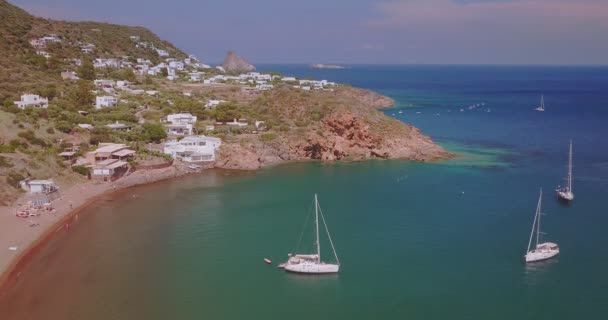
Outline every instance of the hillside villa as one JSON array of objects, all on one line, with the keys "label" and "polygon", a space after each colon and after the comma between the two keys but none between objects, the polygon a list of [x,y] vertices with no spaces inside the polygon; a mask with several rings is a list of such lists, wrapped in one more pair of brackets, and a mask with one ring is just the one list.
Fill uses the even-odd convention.
[{"label": "hillside villa", "polygon": [[96,109],[100,109],[105,107],[109,107],[116,106],[118,102],[118,98],[111,96],[100,96],[96,97],[96,102],[95,107]]},{"label": "hillside villa", "polygon": [[215,153],[219,148],[221,144],[221,139],[212,137],[208,137],[201,135],[197,136],[189,136],[177,141],[172,141],[165,143],[164,149],[164,153],[170,155],[175,159],[190,163],[197,162],[215,161]]},{"label": "hillside villa", "polygon": [[43,108],[48,108],[48,102],[49,104],[48,98],[42,97],[38,95],[26,93],[21,96],[21,100],[19,101],[15,101],[14,103],[17,107],[21,109],[25,109],[26,107]]},{"label": "hillside villa", "polygon": [[166,122],[165,126],[167,130],[167,135],[174,135],[187,136],[193,134],[193,125],[197,122],[197,117],[192,115],[189,113],[179,113],[175,114],[171,114],[167,116],[165,122]]}]

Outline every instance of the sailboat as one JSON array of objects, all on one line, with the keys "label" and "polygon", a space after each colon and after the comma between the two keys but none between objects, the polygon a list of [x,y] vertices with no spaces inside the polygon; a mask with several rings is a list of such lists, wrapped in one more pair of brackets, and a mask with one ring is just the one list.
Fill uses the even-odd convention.
[{"label": "sailboat", "polygon": [[543,94],[542,96],[541,94],[541,98],[540,105],[536,108],[535,109],[536,111],[543,112],[545,111],[544,98]]},{"label": "sailboat", "polygon": [[571,201],[574,199],[574,195],[572,189],[572,141],[570,141],[569,150],[568,171],[567,176],[565,180],[567,181],[567,185],[564,187],[558,187],[556,190],[558,198],[560,198],[567,201]]},{"label": "sailboat", "polygon": [[[283,268],[287,271],[296,273],[311,274],[320,274],[335,273],[339,272],[340,263],[337,255],[330,235],[323,215],[318,202],[317,193],[314,197],[315,207],[315,216],[316,238],[315,244],[316,246],[316,253],[310,254],[288,254],[288,261],[278,266]],[[321,253],[319,233],[319,216],[320,216],[324,226],[336,261],[336,263],[327,263],[322,261],[321,257]]]},{"label": "sailboat", "polygon": [[[540,261],[549,259],[559,254],[559,248],[557,244],[550,242],[539,243],[541,234],[541,217],[542,189],[541,189],[538,202],[531,233],[527,250],[527,252],[524,258],[526,263]],[[532,240],[536,234],[536,242],[535,246],[531,251]]]}]

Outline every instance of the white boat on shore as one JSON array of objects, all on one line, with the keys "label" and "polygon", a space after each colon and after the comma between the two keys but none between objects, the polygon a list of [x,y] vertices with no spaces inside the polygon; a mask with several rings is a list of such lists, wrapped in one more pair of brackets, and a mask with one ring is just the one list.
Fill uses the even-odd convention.
[{"label": "white boat on shore", "polygon": [[574,197],[572,186],[572,141],[570,141],[569,151],[568,166],[568,171],[566,179],[566,186],[564,187],[558,186],[557,190],[556,191],[558,198],[568,201],[573,201]]},{"label": "white boat on shore", "polygon": [[[335,273],[339,272],[340,264],[330,235],[323,215],[320,208],[316,193],[315,196],[315,216],[316,238],[315,244],[316,248],[316,253],[308,254],[288,254],[288,261],[279,265],[278,267],[283,268],[287,271],[296,273],[309,274],[322,274]],[[319,232],[319,216],[320,216],[324,226],[336,261],[336,263],[327,263],[322,261],[321,254]]]},{"label": "white boat on shore", "polygon": [[[541,226],[541,217],[542,189],[541,189],[538,202],[531,233],[527,251],[526,255],[524,257],[526,263],[533,262],[541,261],[549,259],[560,253],[559,248],[556,243],[550,242],[539,243],[541,234],[542,234],[540,226]],[[534,237],[536,234],[536,240],[535,247],[531,250],[532,241]]]}]

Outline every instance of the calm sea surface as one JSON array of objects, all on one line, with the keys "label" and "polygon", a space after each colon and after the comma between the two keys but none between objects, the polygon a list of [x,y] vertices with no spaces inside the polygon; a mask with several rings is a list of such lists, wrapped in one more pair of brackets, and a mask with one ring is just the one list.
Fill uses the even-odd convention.
[{"label": "calm sea surface", "polygon": [[[43,248],[0,301],[0,319],[126,319],[411,319],[603,319],[608,313],[608,142],[608,68],[591,67],[359,66],[344,70],[318,70],[295,66],[262,66],[262,70],[278,70],[286,74],[332,80],[379,91],[396,99],[397,107],[384,112],[416,126],[461,157],[434,165],[393,160],[330,164],[314,163],[291,164],[249,173],[213,171],[183,179],[134,188],[96,202],[68,232],[62,232]],[[303,249],[312,247],[311,230],[301,233],[315,193],[318,193],[342,266],[338,276],[301,276],[289,274],[262,262],[264,256],[281,263],[303,235]],[[545,189],[543,225],[545,239],[559,243],[562,252],[555,260],[527,266],[521,262],[526,249],[539,188]],[[574,202],[568,207],[556,201],[553,191],[565,175],[568,139],[574,140]],[[543,93],[547,112],[533,112]],[[330,260],[330,246],[323,238],[322,254]]]}]

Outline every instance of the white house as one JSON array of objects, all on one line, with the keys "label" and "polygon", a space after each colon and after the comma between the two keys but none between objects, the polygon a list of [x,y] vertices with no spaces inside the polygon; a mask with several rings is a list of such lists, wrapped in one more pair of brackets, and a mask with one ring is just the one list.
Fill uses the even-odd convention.
[{"label": "white house", "polygon": [[59,43],[63,41],[58,37],[59,36],[55,34],[51,34],[43,37],[40,39],[46,42],[50,42]]},{"label": "white house", "polygon": [[48,102],[49,104],[48,98],[42,97],[38,96],[40,95],[30,94],[26,93],[21,96],[21,100],[19,101],[15,101],[14,104],[21,109],[25,109],[26,107],[43,108],[48,108]]},{"label": "white house", "polygon": [[36,54],[39,55],[43,56],[47,59],[49,59],[51,56],[51,54],[45,51],[36,51]]},{"label": "white house", "polygon": [[166,121],[167,134],[172,135],[184,135],[188,136],[193,134],[193,125],[197,122],[197,117],[192,115],[189,113],[179,113],[175,114],[171,114],[167,116]]},{"label": "white house", "polygon": [[96,97],[96,103],[95,107],[96,109],[100,109],[105,107],[109,107],[116,106],[118,102],[118,98],[111,96],[100,96]]},{"label": "white house", "polygon": [[131,35],[133,36],[130,36],[130,39],[134,41],[138,41],[140,40],[140,36],[135,35]]},{"label": "white house", "polygon": [[285,77],[281,78],[282,81],[287,82],[295,82],[296,80],[296,78],[294,77]]},{"label": "white house", "polygon": [[105,88],[111,88],[115,85],[115,81],[114,80],[110,80],[99,79],[95,80],[94,81],[94,85],[98,87]]},{"label": "white house", "polygon": [[61,75],[62,79],[67,80],[78,80],[79,78],[74,71],[64,71],[60,73],[62,74]]},{"label": "white house", "polygon": [[210,100],[205,104],[205,108],[209,109],[214,108],[221,103],[225,102],[227,101],[221,100]]},{"label": "white house", "polygon": [[128,132],[131,131],[132,127],[130,125],[122,124],[117,121],[114,123],[106,125],[106,127],[112,130],[119,131],[124,131]]},{"label": "white house", "polygon": [[215,161],[215,153],[219,148],[221,144],[221,139],[217,138],[201,136],[192,136],[186,137],[179,141],[175,141],[167,142],[164,147],[164,153],[170,155],[174,158],[186,162],[194,162]]},{"label": "white house", "polygon": [[43,40],[39,38],[34,38],[30,40],[30,42],[31,46],[35,48],[43,48],[46,46],[46,42]]},{"label": "white house", "polygon": [[185,68],[184,63],[180,61],[172,61],[170,62],[169,63],[169,67],[175,69],[179,71],[183,71]]},{"label": "white house", "polygon": [[53,180],[31,180],[28,178],[19,182],[22,189],[30,193],[35,194],[48,194],[58,190],[58,188],[55,184]]},{"label": "white house", "polygon": [[157,53],[160,57],[165,57],[169,56],[169,54],[166,50],[160,49],[155,49]]}]

